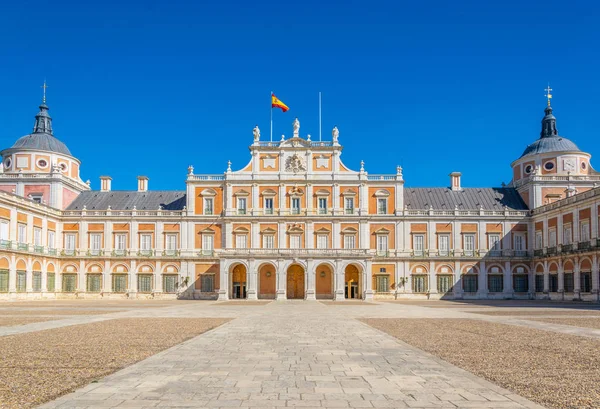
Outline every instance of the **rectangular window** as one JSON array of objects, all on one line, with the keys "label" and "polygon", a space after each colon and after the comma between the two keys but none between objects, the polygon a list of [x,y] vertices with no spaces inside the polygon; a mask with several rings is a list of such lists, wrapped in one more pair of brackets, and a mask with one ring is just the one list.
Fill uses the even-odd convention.
[{"label": "rectangular window", "polygon": [[417,256],[422,256],[424,253],[424,235],[420,234],[415,234],[417,235],[413,235],[413,247],[414,255]]},{"label": "rectangular window", "polygon": [[572,243],[572,230],[570,225],[565,225],[563,231],[563,243],[564,245],[568,245]]},{"label": "rectangular window", "polygon": [[151,250],[151,246],[152,236],[151,234],[142,234],[140,237],[140,249],[143,251],[147,251]]},{"label": "rectangular window", "polygon": [[583,221],[581,222],[580,233],[580,241],[582,242],[586,242],[590,240],[590,231],[589,222],[587,221]]},{"label": "rectangular window", "polygon": [[524,241],[524,236],[519,234],[514,236],[514,250],[517,251],[521,251],[525,250]]},{"label": "rectangular window", "polygon": [[552,292],[557,292],[558,290],[558,274],[550,274],[549,277],[549,291]]},{"label": "rectangular window", "polygon": [[238,198],[237,202],[237,206],[238,214],[242,215],[246,214],[247,206],[247,202],[246,198]]},{"label": "rectangular window", "polygon": [[47,276],[47,291],[52,292],[56,291],[55,290],[55,273],[48,273]]},{"label": "rectangular window", "polygon": [[264,210],[265,214],[273,214],[274,204],[273,198],[265,198],[264,201]]},{"label": "rectangular window", "polygon": [[426,293],[428,290],[428,277],[425,275],[413,275],[412,278],[412,289],[414,293]]},{"label": "rectangular window", "polygon": [[201,291],[204,292],[214,292],[214,278],[215,278],[214,274],[202,274],[201,277]]},{"label": "rectangular window", "polygon": [[77,278],[76,274],[63,274],[62,277],[62,291],[64,292],[68,292],[70,293],[75,292],[76,288]]},{"label": "rectangular window", "polygon": [[489,249],[493,251],[497,251],[501,250],[501,246],[500,235],[498,234],[490,234],[488,237],[488,243]]},{"label": "rectangular window", "polygon": [[42,273],[40,272],[33,272],[32,283],[32,290],[35,292],[41,292],[42,288]]},{"label": "rectangular window", "polygon": [[467,256],[472,256],[474,255],[475,243],[475,235],[471,234],[466,234],[463,236],[464,242],[464,254]]},{"label": "rectangular window", "polygon": [[113,274],[112,277],[112,292],[119,293],[125,293],[127,289],[127,275],[125,274]]},{"label": "rectangular window", "polygon": [[239,249],[247,248],[247,235],[245,234],[237,234],[236,237],[236,248],[241,248]]},{"label": "rectangular window", "polygon": [[56,247],[55,238],[55,232],[53,231],[48,231],[48,247],[49,249],[53,249]]},{"label": "rectangular window", "polygon": [[4,293],[9,291],[9,271],[7,270],[0,270],[0,292]]},{"label": "rectangular window", "polygon": [[37,246],[42,246],[42,229],[37,227],[34,227],[34,245]]},{"label": "rectangular window", "polygon": [[102,275],[98,274],[88,274],[87,277],[87,291],[90,292],[100,292],[102,288],[101,286],[102,280]]},{"label": "rectangular window", "polygon": [[440,256],[447,256],[449,253],[449,246],[450,236],[448,235],[439,235],[438,238],[438,248]]},{"label": "rectangular window", "polygon": [[387,199],[385,198],[378,198],[377,201],[377,214],[387,214]]},{"label": "rectangular window", "polygon": [[139,275],[138,276],[138,292],[143,293],[151,293],[152,291],[152,282],[153,276],[150,274],[141,274]]},{"label": "rectangular window", "polygon": [[300,198],[295,197],[291,199],[291,206],[292,214],[300,214]]},{"label": "rectangular window", "polygon": [[535,277],[535,291],[540,293],[544,291],[544,275],[542,274],[536,274]]},{"label": "rectangular window", "polygon": [[535,240],[535,248],[538,249],[542,249],[543,247],[543,235],[541,231],[536,231]]},{"label": "rectangular window", "polygon": [[377,254],[379,255],[383,255],[383,256],[387,255],[388,249],[388,236],[384,234],[378,234],[377,237]]},{"label": "rectangular window", "polygon": [[319,214],[326,214],[327,212],[327,198],[326,198],[320,197],[322,198],[318,198],[318,210]]},{"label": "rectangular window", "polygon": [[0,240],[9,240],[9,222],[4,220],[3,219],[0,223]]},{"label": "rectangular window", "polygon": [[25,292],[26,290],[26,272],[24,271],[17,271],[17,283],[16,288],[17,292]]},{"label": "rectangular window", "polygon": [[214,250],[214,235],[210,234],[203,234],[202,237],[202,249],[206,251],[210,251]]},{"label": "rectangular window", "polygon": [[556,247],[557,239],[556,234],[556,230],[557,229],[553,228],[549,230],[548,237],[548,246],[551,247]]},{"label": "rectangular window", "polygon": [[177,289],[177,275],[164,275],[163,278],[163,291],[166,293],[175,293]]},{"label": "rectangular window", "polygon": [[574,275],[572,272],[568,273],[564,272],[564,291],[568,293],[570,293],[574,291]]},{"label": "rectangular window", "polygon": [[177,235],[175,234],[166,234],[165,238],[166,244],[166,250],[170,251],[174,251],[177,250]]},{"label": "rectangular window", "polygon": [[592,286],[591,277],[591,273],[589,272],[581,272],[580,275],[580,291],[586,293],[592,292],[591,291]]},{"label": "rectangular window", "polygon": [[90,248],[92,255],[97,255],[100,253],[101,245],[101,234],[97,233],[94,233],[90,235]]},{"label": "rectangular window", "polygon": [[214,199],[212,198],[204,198],[204,214],[207,215],[213,215],[214,209]]},{"label": "rectangular window", "polygon": [[318,236],[317,234],[317,249],[324,249],[328,248],[328,236],[323,234],[319,234]]},{"label": "rectangular window", "polygon": [[465,292],[472,293],[476,293],[478,290],[478,275],[476,274],[466,274],[462,276],[463,291]]},{"label": "rectangular window", "polygon": [[453,291],[453,276],[451,275],[438,275],[437,278],[437,283],[438,291],[442,293],[448,293]]},{"label": "rectangular window", "polygon": [[75,241],[76,235],[73,233],[66,233],[65,236],[65,250],[67,250],[71,251],[75,249]]},{"label": "rectangular window", "polygon": [[376,291],[379,293],[384,293],[389,291],[389,276],[385,275],[379,275],[381,276],[376,276]]},{"label": "rectangular window", "polygon": [[126,248],[126,234],[116,234],[115,237],[115,249],[117,250],[124,251]]},{"label": "rectangular window", "polygon": [[528,276],[524,274],[517,274],[513,276],[513,287],[514,291],[520,293],[524,293],[529,291],[529,285]]},{"label": "rectangular window", "polygon": [[273,249],[274,247],[274,235],[272,234],[267,234],[263,235],[263,248],[268,249]]},{"label": "rectangular window", "polygon": [[345,213],[348,214],[353,214],[354,212],[354,198],[350,197],[346,197],[344,201],[345,205]]},{"label": "rectangular window", "polygon": [[503,276],[499,274],[495,274],[493,275],[488,275],[488,291],[491,292],[503,292]]},{"label": "rectangular window", "polygon": [[19,243],[26,243],[26,225],[22,224],[18,224],[18,234],[17,239]]},{"label": "rectangular window", "polygon": [[356,238],[354,234],[348,234],[344,235],[344,248],[347,249],[355,249],[356,247]]},{"label": "rectangular window", "polygon": [[300,244],[301,240],[301,236],[297,234],[293,234],[295,235],[290,235],[290,248],[293,249],[297,249],[301,248]]}]

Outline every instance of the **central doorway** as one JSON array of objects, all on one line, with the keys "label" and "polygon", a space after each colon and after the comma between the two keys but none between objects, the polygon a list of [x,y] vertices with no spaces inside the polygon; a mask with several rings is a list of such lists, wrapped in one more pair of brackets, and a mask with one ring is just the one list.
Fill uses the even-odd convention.
[{"label": "central doorway", "polygon": [[346,267],[345,272],[345,299],[357,299],[361,298],[360,290],[359,285],[360,284],[359,277],[359,271],[356,266],[351,264]]},{"label": "central doorway", "polygon": [[287,299],[304,299],[305,283],[305,274],[304,269],[301,265],[294,264],[288,268],[287,273]]},{"label": "central doorway", "polygon": [[246,280],[247,274],[246,267],[241,264],[237,264],[232,271],[232,293],[231,298],[236,299],[246,299]]}]

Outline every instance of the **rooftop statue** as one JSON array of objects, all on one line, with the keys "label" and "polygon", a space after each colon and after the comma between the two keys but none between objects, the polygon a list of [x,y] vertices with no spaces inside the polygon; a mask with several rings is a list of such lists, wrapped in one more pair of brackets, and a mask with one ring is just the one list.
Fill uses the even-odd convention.
[{"label": "rooftop statue", "polygon": [[293,123],[293,137],[299,137],[300,122],[299,121],[296,117]]},{"label": "rooftop statue", "polygon": [[259,125],[256,125],[253,130],[254,141],[257,142],[259,141],[260,137],[260,130],[258,126]]},{"label": "rooftop statue", "polygon": [[338,128],[335,126],[332,131],[332,138],[333,143],[337,143],[338,142],[339,132]]}]

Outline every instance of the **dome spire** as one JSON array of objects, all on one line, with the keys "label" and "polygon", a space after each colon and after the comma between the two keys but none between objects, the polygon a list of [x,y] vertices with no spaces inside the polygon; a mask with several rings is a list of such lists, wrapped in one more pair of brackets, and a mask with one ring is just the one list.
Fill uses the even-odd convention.
[{"label": "dome spire", "polygon": [[46,93],[47,85],[45,79],[42,87],[43,91],[43,95],[42,104],[39,106],[40,112],[36,115],[33,133],[45,133],[53,136],[52,125],[52,120],[48,113],[49,108],[46,104]]},{"label": "dome spire", "polygon": [[556,119],[552,113],[551,101],[552,97],[552,90],[548,83],[548,87],[545,89],[546,93],[545,95],[547,99],[547,106],[544,111],[545,111],[545,116],[542,121],[542,128],[540,138],[545,138],[558,136],[558,133],[556,125]]}]

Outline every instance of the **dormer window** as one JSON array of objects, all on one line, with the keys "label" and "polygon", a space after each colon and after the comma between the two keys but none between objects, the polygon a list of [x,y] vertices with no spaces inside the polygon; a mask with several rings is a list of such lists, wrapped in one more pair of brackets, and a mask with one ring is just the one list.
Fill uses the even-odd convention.
[{"label": "dormer window", "polygon": [[551,171],[553,170],[555,166],[553,162],[551,161],[544,163],[544,169],[547,171]]},{"label": "dormer window", "polygon": [[44,169],[48,167],[48,162],[44,159],[39,159],[37,162],[37,166],[42,169]]}]

